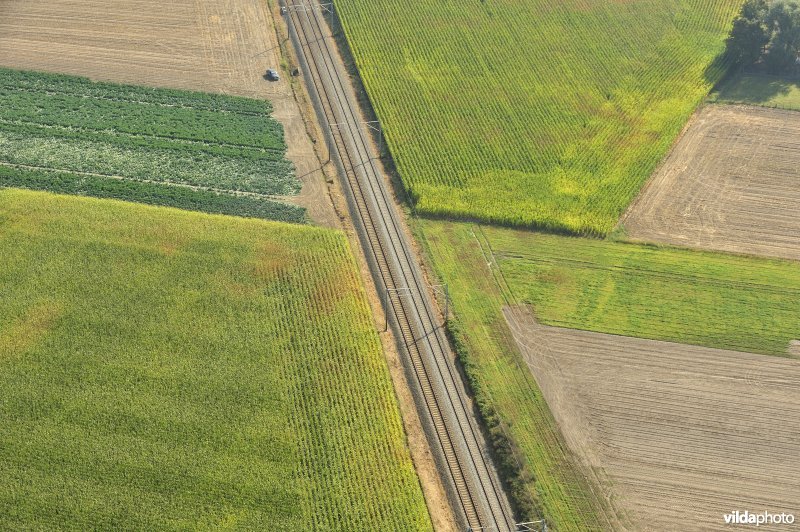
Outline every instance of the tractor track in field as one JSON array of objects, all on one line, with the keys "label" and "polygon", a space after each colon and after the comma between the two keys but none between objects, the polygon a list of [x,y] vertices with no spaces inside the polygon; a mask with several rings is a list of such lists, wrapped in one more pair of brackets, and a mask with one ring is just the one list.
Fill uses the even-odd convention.
[{"label": "tractor track in field", "polygon": [[800,192],[797,186],[800,162],[800,112],[736,105],[708,105],[697,112],[679,140],[624,216],[622,224],[631,239],[710,250],[800,260],[800,217],[796,216]]},{"label": "tractor track in field", "polygon": [[488,446],[480,429],[441,322],[437,317],[428,285],[424,281],[418,261],[414,255],[367,129],[356,103],[356,98],[343,64],[333,49],[333,38],[323,18],[325,14],[311,4],[282,0],[292,40],[298,54],[319,119],[326,131],[326,138],[331,155],[340,170],[350,210],[378,290],[384,295],[384,307],[400,344],[403,362],[412,381],[420,414],[455,511],[464,526],[472,529],[504,531],[516,529],[513,514],[488,453]]},{"label": "tractor track in field", "polygon": [[[617,527],[627,530],[673,530],[677,528],[701,531],[727,530],[723,515],[739,508],[795,513],[800,495],[799,456],[800,405],[796,399],[800,390],[800,359],[786,358],[544,325],[539,323],[528,305],[509,305],[502,310],[509,329],[553,413],[568,446],[596,478],[600,487],[623,518]],[[788,530],[792,526],[765,523],[758,530]]]}]

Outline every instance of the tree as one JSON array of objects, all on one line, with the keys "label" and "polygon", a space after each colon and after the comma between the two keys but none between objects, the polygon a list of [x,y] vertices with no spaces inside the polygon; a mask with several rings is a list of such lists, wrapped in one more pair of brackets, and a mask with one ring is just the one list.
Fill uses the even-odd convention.
[{"label": "tree", "polygon": [[761,56],[763,47],[768,44],[770,36],[765,21],[768,10],[766,0],[748,0],[744,5],[734,21],[731,33],[727,40],[727,51],[730,58],[739,66],[747,66],[756,62]]},{"label": "tree", "polygon": [[727,40],[727,55],[735,64],[743,67],[751,65],[763,57],[764,66],[773,73],[782,73],[796,64],[800,49],[800,8],[796,0],[786,1],[748,0],[743,6],[739,14],[734,21],[731,33]]},{"label": "tree", "polygon": [[769,7],[767,0],[748,0],[743,6],[740,11],[740,17],[741,17],[753,20],[764,20]]},{"label": "tree", "polygon": [[765,17],[765,23],[769,37],[769,41],[764,59],[765,64],[770,72],[779,73],[785,71],[795,65],[800,49],[800,6],[794,2],[777,1],[773,3]]}]

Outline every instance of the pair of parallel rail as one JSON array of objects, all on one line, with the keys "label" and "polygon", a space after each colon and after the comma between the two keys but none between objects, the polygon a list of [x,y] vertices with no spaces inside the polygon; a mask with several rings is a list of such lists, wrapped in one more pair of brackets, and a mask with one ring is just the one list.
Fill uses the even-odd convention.
[{"label": "pair of parallel rail", "polygon": [[295,2],[281,6],[304,71],[319,119],[326,128],[328,148],[342,175],[350,209],[377,286],[385,296],[384,309],[396,332],[408,357],[404,361],[418,388],[415,395],[433,448],[439,451],[438,460],[449,474],[451,496],[463,512],[463,525],[472,530],[517,530],[510,507],[488,456],[482,435],[472,419],[465,391],[447,340],[437,319],[427,288],[403,230],[393,199],[389,192],[367,128],[361,118],[347,74],[337,55],[324,16],[333,13],[333,5]]}]

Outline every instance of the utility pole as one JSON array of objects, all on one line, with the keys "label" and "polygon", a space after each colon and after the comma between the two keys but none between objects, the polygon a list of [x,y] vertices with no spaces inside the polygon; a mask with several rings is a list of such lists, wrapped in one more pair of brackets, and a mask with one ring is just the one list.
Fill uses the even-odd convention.
[{"label": "utility pole", "polygon": [[517,532],[547,532],[548,528],[547,523],[545,519],[533,521],[528,522],[516,523]]},{"label": "utility pole", "polygon": [[[382,145],[383,147],[383,131],[379,121],[375,120],[373,121],[367,121],[359,123],[359,129],[366,131],[370,130],[378,133],[379,147],[378,154],[379,152],[379,159],[383,154]],[[344,126],[347,128],[348,124],[340,123],[335,123],[330,125],[331,129],[335,127],[341,131],[340,127]],[[372,160],[371,156],[369,160]]]},{"label": "utility pole", "polygon": [[443,312],[445,324],[448,322],[449,316],[449,303],[450,305],[449,289],[447,283],[442,283],[444,284],[428,285],[434,293],[439,293],[443,294],[445,299],[444,306],[444,312]]},{"label": "utility pole", "polygon": [[329,23],[332,31],[333,25],[333,21],[334,7],[332,3],[315,3],[309,2],[308,4],[304,3],[297,3],[289,4],[281,8],[281,14],[286,15],[290,13],[305,12],[317,10],[321,12],[325,15],[330,15],[330,19]]},{"label": "utility pole", "polygon": [[383,143],[383,131],[379,121],[377,119],[372,121],[367,121],[362,123],[368,129],[374,131],[378,133],[379,147],[378,154],[379,152],[379,158],[383,156],[383,151],[382,147]]}]

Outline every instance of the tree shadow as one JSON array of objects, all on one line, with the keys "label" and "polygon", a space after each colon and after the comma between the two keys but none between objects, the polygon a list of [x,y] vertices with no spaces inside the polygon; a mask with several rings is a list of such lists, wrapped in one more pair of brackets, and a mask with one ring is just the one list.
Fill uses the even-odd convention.
[{"label": "tree shadow", "polygon": [[752,72],[743,72],[730,79],[728,83],[721,87],[719,97],[724,100],[741,101],[767,104],[777,97],[786,96],[795,91],[800,91],[800,80]]},{"label": "tree shadow", "polygon": [[704,79],[706,83],[712,86],[712,91],[715,91],[736,73],[727,51],[723,51],[716,56],[712,62],[708,64],[704,71]]},{"label": "tree shadow", "polygon": [[774,98],[787,96],[793,92],[800,91],[800,69],[795,69],[785,75],[777,76],[766,72],[763,65],[759,63],[745,69],[734,67],[726,50],[719,54],[715,58],[704,70],[704,78],[707,83],[712,86],[711,92],[717,92],[720,100],[770,105]]}]

